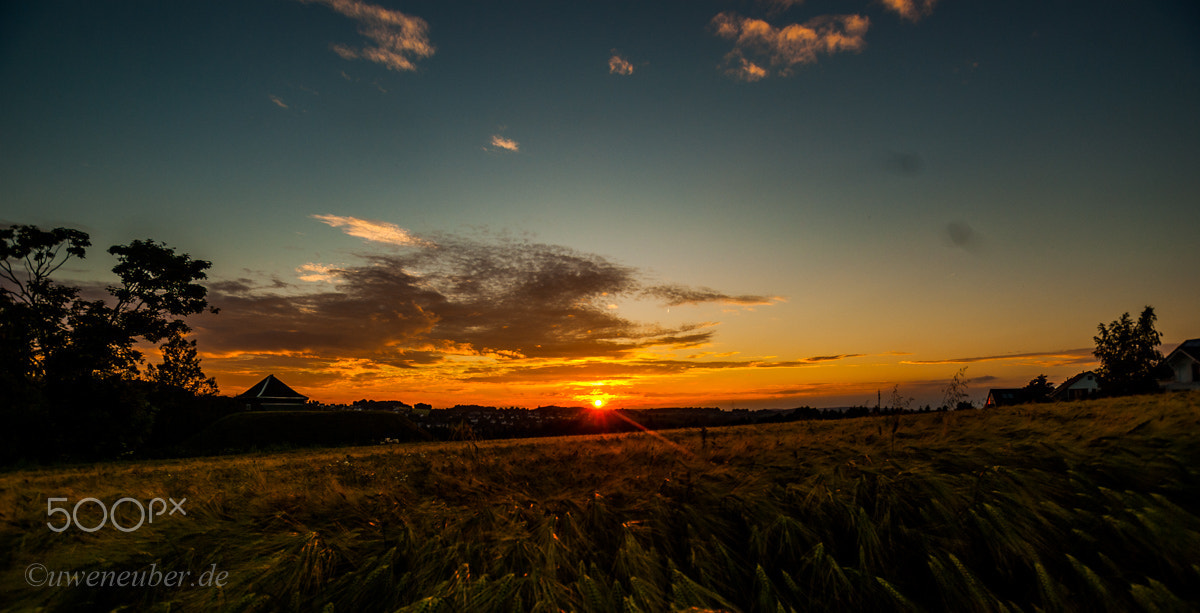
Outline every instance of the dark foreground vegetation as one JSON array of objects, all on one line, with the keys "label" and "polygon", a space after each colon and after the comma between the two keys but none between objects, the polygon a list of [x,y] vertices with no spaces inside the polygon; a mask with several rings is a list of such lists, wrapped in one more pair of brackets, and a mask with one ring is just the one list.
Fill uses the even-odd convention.
[{"label": "dark foreground vegetation", "polygon": [[[118,463],[13,472],[0,476],[0,600],[8,610],[73,610],[362,611],[917,611],[1166,611],[1200,607],[1200,393],[897,416],[555,439],[418,443],[234,457]],[[46,499],[95,497],[111,507],[120,497],[186,499],[187,515],[167,517],[129,533],[113,530],[51,532]],[[30,587],[23,573],[34,563],[59,571],[186,570],[198,575],[212,568],[228,573],[224,587]],[[117,514],[124,526],[137,523],[136,509],[126,504]],[[99,520],[91,505],[79,512],[81,522],[92,526]]]},{"label": "dark foreground vegetation", "polygon": [[175,451],[186,454],[227,453],[233,450],[282,450],[300,447],[338,446],[372,444],[384,441],[399,443],[432,439],[402,416],[389,412],[377,411],[357,412],[277,411],[236,412],[216,421],[180,445]]},{"label": "dark foreground vegetation", "polygon": [[[207,290],[201,283],[212,263],[191,258],[153,240],[138,240],[106,250],[117,262],[111,269],[117,281],[101,291],[59,283],[51,277],[73,258],[84,259],[91,244],[87,233],[63,227],[45,231],[35,226],[13,225],[0,231],[0,464],[107,458],[170,446],[194,432],[196,427],[236,408],[230,399],[216,397],[217,385],[201,371],[195,340],[189,339],[190,327],[183,319],[207,311],[218,312],[207,304]],[[162,359],[154,364],[143,355],[145,346],[157,346]]]}]

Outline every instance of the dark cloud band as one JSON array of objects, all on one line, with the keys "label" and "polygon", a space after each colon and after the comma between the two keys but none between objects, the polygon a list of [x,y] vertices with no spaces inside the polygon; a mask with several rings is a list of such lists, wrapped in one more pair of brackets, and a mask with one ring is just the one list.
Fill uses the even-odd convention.
[{"label": "dark cloud band", "polygon": [[552,358],[623,357],[637,350],[655,347],[692,347],[707,344],[716,330],[710,321],[670,327],[634,321],[621,316],[610,304],[619,297],[657,299],[669,306],[706,303],[761,306],[779,301],[778,297],[728,294],[707,288],[646,284],[637,269],[565,247],[527,242],[486,242],[441,235],[435,240],[414,240],[403,253],[363,255],[363,265],[321,268],[330,283],[325,291],[305,292],[300,286],[258,288],[243,280],[212,283],[212,303],[222,308],[222,316],[198,322],[208,348],[217,353],[333,355],[400,367],[434,363],[450,355],[475,355],[499,358]]}]

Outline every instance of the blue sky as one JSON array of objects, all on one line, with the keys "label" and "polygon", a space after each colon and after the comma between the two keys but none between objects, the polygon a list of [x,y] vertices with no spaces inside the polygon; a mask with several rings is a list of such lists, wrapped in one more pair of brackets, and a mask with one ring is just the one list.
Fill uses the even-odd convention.
[{"label": "blue sky", "polygon": [[[965,363],[981,397],[989,384],[1020,384],[1043,372],[1060,381],[1086,366],[1095,326],[1152,303],[1167,344],[1200,336],[1194,249],[1200,152],[1200,9],[1188,2],[903,2],[383,2],[9,2],[0,17],[0,222],[84,228],[99,247],[73,275],[104,279],[103,246],[149,236],[214,263],[214,288],[213,298],[247,310],[195,323],[206,366],[227,392],[241,391],[269,369],[315,397],[369,396],[535,405],[599,396],[632,405],[684,403],[788,405],[850,402],[896,384],[923,400]],[[434,271],[486,270],[511,281],[515,301],[525,280],[549,270],[630,271],[628,281],[582,293],[562,317],[609,314],[646,334],[622,332],[619,356],[587,344],[571,355],[541,356],[508,338],[472,336],[480,328],[512,329],[539,318],[496,310],[466,328],[435,312],[431,329],[385,328],[386,349],[294,340],[240,347],[238,326],[279,327],[262,301],[328,294],[370,301],[413,301],[411,294],[367,296],[343,272],[380,262],[433,282]],[[541,375],[566,366],[575,373],[554,383]],[[424,357],[395,370],[396,352]],[[405,231],[417,241],[398,245],[388,231]],[[440,299],[456,304],[454,288],[438,287]]]}]

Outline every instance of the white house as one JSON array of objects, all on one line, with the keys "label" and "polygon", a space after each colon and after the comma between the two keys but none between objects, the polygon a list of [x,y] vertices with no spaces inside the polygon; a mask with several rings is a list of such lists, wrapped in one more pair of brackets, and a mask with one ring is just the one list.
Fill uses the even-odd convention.
[{"label": "white house", "polygon": [[1098,377],[1091,370],[1078,374],[1065,381],[1051,393],[1051,400],[1058,401],[1075,400],[1089,397],[1099,392],[1100,388]]},{"label": "white house", "polygon": [[1170,367],[1173,373],[1173,378],[1168,381],[1162,382],[1162,388],[1169,390],[1179,390],[1200,389],[1200,339],[1192,339],[1184,342],[1177,347],[1164,359],[1164,363]]}]

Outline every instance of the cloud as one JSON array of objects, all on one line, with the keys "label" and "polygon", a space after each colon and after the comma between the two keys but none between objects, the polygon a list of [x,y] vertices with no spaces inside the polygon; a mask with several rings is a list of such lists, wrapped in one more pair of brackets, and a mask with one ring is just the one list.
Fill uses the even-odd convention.
[{"label": "cloud", "polygon": [[727,75],[746,82],[755,82],[764,79],[769,75],[767,70],[743,57],[737,57],[727,61],[727,67],[725,71]]},{"label": "cloud", "polygon": [[513,139],[503,137],[497,134],[491,137],[491,142],[492,150],[501,149],[513,152],[519,152],[519,143]]},{"label": "cloud", "polygon": [[775,368],[801,368],[813,366],[808,360],[796,361],[734,360],[718,361],[660,359],[631,359],[622,361],[600,360],[565,363],[549,363],[535,362],[531,364],[516,363],[497,367],[493,365],[482,366],[469,372],[466,381],[500,383],[527,383],[543,381],[584,380],[605,380],[609,382],[653,376],[669,376],[695,371],[706,371]]},{"label": "cloud", "polygon": [[312,215],[312,217],[332,227],[342,228],[346,234],[364,239],[369,241],[399,246],[428,246],[429,242],[416,237],[407,231],[394,224],[386,222],[331,215]]},{"label": "cloud", "polygon": [[650,376],[674,375],[694,370],[716,370],[754,366],[746,362],[710,362],[675,360],[630,360],[622,362],[602,361],[588,361],[583,363],[518,365],[508,368],[487,367],[478,369],[466,379],[471,382],[514,383],[572,380],[619,380]]},{"label": "cloud", "polygon": [[766,6],[769,13],[774,14],[786,11],[794,6],[798,6],[803,4],[804,0],[758,0],[758,4]]},{"label": "cloud", "polygon": [[274,95],[269,95],[269,99],[276,105],[281,108],[286,109],[290,107],[285,103],[278,97]]},{"label": "cloud", "polygon": [[710,24],[717,36],[734,42],[734,48],[725,56],[723,64],[727,75],[746,81],[756,81],[768,76],[772,70],[780,76],[790,76],[797,65],[815,63],[821,54],[829,55],[847,51],[859,51],[865,47],[864,37],[869,26],[868,18],[858,15],[829,15],[814,18],[802,24],[792,24],[778,29],[765,21],[742,16],[732,12],[723,12],[714,17]]},{"label": "cloud", "polygon": [[1091,348],[1080,348],[1050,352],[1040,352],[946,359],[936,360],[921,360],[901,361],[900,364],[919,365],[933,365],[966,364],[981,362],[1020,360],[1043,366],[1057,366],[1094,363],[1095,359]]},{"label": "cloud", "polygon": [[299,279],[306,282],[333,282],[337,277],[337,268],[329,265],[314,263],[307,263],[297,268],[297,273],[299,273]]},{"label": "cloud", "polygon": [[839,354],[837,355],[819,356],[809,357],[803,361],[809,363],[834,361],[851,358],[863,357],[867,354]]},{"label": "cloud", "polygon": [[423,19],[356,0],[299,0],[305,3],[323,4],[344,16],[355,20],[359,25],[358,32],[372,43],[359,48],[338,44],[331,45],[332,50],[345,60],[362,59],[381,64],[392,70],[401,71],[416,71],[415,60],[430,57],[434,54],[435,50],[428,37],[429,26]]},{"label": "cloud", "polygon": [[237,295],[266,289],[271,290],[283,290],[292,286],[278,279],[273,279],[269,286],[264,286],[257,284],[254,280],[247,278],[240,278],[235,280],[211,281],[206,284],[207,288],[213,291]]},{"label": "cloud", "polygon": [[[710,321],[671,326],[632,321],[605,307],[617,296],[666,296],[660,292],[647,292],[640,271],[597,256],[558,246],[518,241],[485,242],[441,235],[437,241],[407,242],[416,249],[394,254],[366,254],[361,265],[334,267],[312,264],[300,267],[324,280],[336,280],[331,290],[299,294],[258,287],[243,281],[210,284],[211,303],[222,309],[221,316],[196,322],[207,351],[244,360],[251,356],[273,359],[354,359],[359,371],[367,365],[386,370],[441,362],[461,356],[488,357],[503,363],[515,359],[627,358],[648,349],[698,347],[710,342],[717,324]],[[399,229],[392,225],[331,216],[317,216],[323,222],[356,235],[374,236],[381,226],[389,236]],[[689,298],[693,301],[762,303],[705,289]],[[687,293],[682,286],[670,286],[677,292]]]},{"label": "cloud", "polygon": [[944,238],[950,246],[971,252],[975,252],[979,250],[981,246],[982,240],[981,236],[967,223],[959,221],[947,223],[944,229]]},{"label": "cloud", "polygon": [[610,74],[632,75],[634,71],[634,67],[630,62],[623,58],[614,50],[608,62]]},{"label": "cloud", "polygon": [[923,18],[929,16],[938,0],[882,0],[884,7],[905,19],[914,22],[918,21]]},{"label": "cloud", "polygon": [[914,176],[921,173],[924,165],[922,157],[918,154],[910,152],[901,152],[888,150],[884,155],[882,162],[883,168],[891,172],[903,175]]},{"label": "cloud", "polygon": [[784,301],[783,297],[775,296],[751,295],[731,295],[708,288],[696,288],[675,284],[654,285],[645,290],[645,294],[661,299],[665,302],[666,306],[678,306],[705,303],[716,303],[746,306],[762,306]]}]

